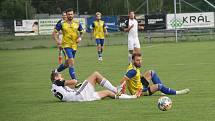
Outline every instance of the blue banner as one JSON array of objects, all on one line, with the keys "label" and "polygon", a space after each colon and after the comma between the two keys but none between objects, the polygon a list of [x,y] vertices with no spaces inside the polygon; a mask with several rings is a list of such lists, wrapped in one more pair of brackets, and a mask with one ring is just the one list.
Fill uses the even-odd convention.
[{"label": "blue banner", "polygon": [[[115,16],[102,16],[101,20],[103,20],[108,28],[107,27],[108,32],[115,32],[119,31],[117,17]],[[96,18],[94,17],[90,17],[88,18],[87,19],[87,29],[86,30],[87,32],[91,32],[92,31],[90,27],[92,24],[94,20],[95,22]]]}]

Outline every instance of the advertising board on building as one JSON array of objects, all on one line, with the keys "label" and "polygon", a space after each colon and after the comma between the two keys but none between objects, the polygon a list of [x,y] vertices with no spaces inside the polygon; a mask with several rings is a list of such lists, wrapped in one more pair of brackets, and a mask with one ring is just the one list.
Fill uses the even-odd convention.
[{"label": "advertising board on building", "polygon": [[[42,35],[51,35],[51,33],[52,33],[55,26],[60,19],[39,19],[39,34]],[[86,23],[85,18],[75,18],[73,19],[79,21],[84,29],[86,29]]]},{"label": "advertising board on building", "polygon": [[167,14],[167,29],[175,29],[176,26],[177,29],[192,28],[213,28],[214,26],[214,12],[204,12],[200,13],[184,13],[176,14],[176,20],[174,14]]},{"label": "advertising board on building", "polygon": [[38,35],[38,20],[14,20],[14,24],[15,36],[25,36]]},{"label": "advertising board on building", "polygon": [[145,30],[153,30],[162,29],[166,29],[166,15],[164,14],[159,14],[157,15],[146,15],[145,18]]}]

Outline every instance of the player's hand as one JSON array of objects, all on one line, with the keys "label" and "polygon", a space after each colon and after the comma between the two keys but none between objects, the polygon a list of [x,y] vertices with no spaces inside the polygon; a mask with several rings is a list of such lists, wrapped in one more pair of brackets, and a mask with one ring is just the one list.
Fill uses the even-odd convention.
[{"label": "player's hand", "polygon": [[142,95],[142,89],[140,87],[135,94],[138,98],[139,97]]},{"label": "player's hand", "polygon": [[105,36],[107,37],[108,36],[108,32],[105,32]]},{"label": "player's hand", "polygon": [[81,42],[82,38],[80,37],[78,37],[77,42],[77,43]]},{"label": "player's hand", "polygon": [[59,41],[57,41],[57,46],[60,50],[62,47],[62,43],[59,39]]},{"label": "player's hand", "polygon": [[130,29],[134,27],[134,24],[130,25],[132,26],[129,26]]}]

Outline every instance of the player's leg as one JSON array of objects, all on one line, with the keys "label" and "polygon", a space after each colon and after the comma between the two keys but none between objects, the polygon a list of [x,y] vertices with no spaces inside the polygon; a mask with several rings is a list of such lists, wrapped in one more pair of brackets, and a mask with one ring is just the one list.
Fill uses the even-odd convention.
[{"label": "player's leg", "polygon": [[57,72],[61,72],[67,68],[68,66],[67,60],[68,58],[66,52],[64,48],[62,48],[65,59],[65,63],[60,64],[56,70]]},{"label": "player's leg", "polygon": [[103,60],[102,55],[104,47],[104,39],[100,39],[100,53],[99,60],[102,61]]},{"label": "player's leg", "polygon": [[66,60],[65,64],[68,68],[69,66],[69,73],[72,79],[76,79],[75,71],[74,66],[74,60],[76,52],[76,51],[71,48],[64,48],[65,52],[66,55],[68,59]]},{"label": "player's leg", "polygon": [[128,53],[129,51],[128,55],[128,59],[129,63],[133,61],[132,60],[133,50],[129,50]]},{"label": "player's leg", "polygon": [[116,96],[116,94],[108,90],[105,90],[101,91],[97,92],[97,93],[101,99],[106,97],[110,97],[114,99],[133,99],[138,97],[134,95],[130,95],[122,94],[120,96]]},{"label": "player's leg", "polygon": [[136,48],[135,46],[133,54],[134,53],[141,53],[141,52],[140,48]]},{"label": "player's leg", "polygon": [[152,80],[153,83],[154,84],[149,87],[147,87],[147,92],[148,90],[149,95],[151,95],[157,91],[159,90],[160,91],[165,94],[169,94],[174,95],[176,94],[176,91],[163,85],[162,82],[159,77],[156,73],[155,71],[149,70],[150,71],[146,71],[143,75],[145,79],[146,80],[148,80],[146,81]]},{"label": "player's leg", "polygon": [[165,86],[162,82],[159,77],[155,71],[150,70],[150,71],[145,72],[144,75],[145,79],[148,80],[152,80],[152,81],[154,85],[153,85],[148,88],[149,93],[153,94],[154,93],[159,90],[160,91],[165,94],[173,95],[180,94],[185,94],[189,93],[189,89],[186,89],[178,91],[175,90]]},{"label": "player's leg", "polygon": [[101,51],[101,55],[103,52],[104,48],[104,44],[105,40],[104,39],[100,39]]},{"label": "player's leg", "polygon": [[98,56],[99,61],[102,55],[101,48],[101,46],[100,39],[96,39],[97,50]]},{"label": "player's leg", "polygon": [[128,40],[128,58],[129,64],[132,60],[132,56],[134,48],[133,40],[129,39]]},{"label": "player's leg", "polygon": [[132,53],[141,53],[140,46],[139,39],[134,39],[134,52]]},{"label": "player's leg", "polygon": [[110,81],[103,77],[100,73],[95,71],[94,73],[90,75],[87,79],[89,83],[91,83],[95,88],[96,83],[97,83],[103,87],[111,91],[116,94],[117,92],[118,94],[118,90],[117,87],[113,86],[110,82]]}]

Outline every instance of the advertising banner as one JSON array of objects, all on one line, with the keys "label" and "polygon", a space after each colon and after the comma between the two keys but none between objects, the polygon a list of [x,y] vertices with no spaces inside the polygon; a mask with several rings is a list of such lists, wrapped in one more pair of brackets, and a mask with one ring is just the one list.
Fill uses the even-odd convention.
[{"label": "advertising banner", "polygon": [[145,30],[153,30],[162,29],[166,29],[166,15],[164,14],[160,14],[158,15],[146,15],[145,18]]},{"label": "advertising banner", "polygon": [[[55,26],[60,19],[39,19],[39,34],[42,35],[51,35]],[[86,29],[86,22],[85,18],[74,18],[74,20],[78,20],[81,24],[84,29]]]},{"label": "advertising banner", "polygon": [[15,32],[15,36],[25,36],[38,35],[38,20],[14,20],[14,26]]},{"label": "advertising banner", "polygon": [[176,29],[191,28],[213,28],[214,26],[214,12],[205,12],[201,13],[184,13],[176,14],[176,18],[175,20],[174,14],[167,14],[167,29],[175,29],[176,26],[178,28]]},{"label": "advertising banner", "polygon": [[[108,32],[115,32],[119,30],[118,28],[117,17],[115,16],[102,16],[102,18],[101,18],[105,23],[108,28],[107,27]],[[90,32],[91,31],[91,27],[90,26],[92,25],[93,21],[97,20],[94,18],[96,17],[91,17],[87,18],[87,32]]]},{"label": "advertising banner", "polygon": [[[126,15],[122,15],[124,16],[119,16],[119,22],[118,20],[119,26],[119,30],[122,31],[123,31],[126,25],[126,21],[130,18]],[[135,18],[138,22],[138,26],[143,26],[144,28],[145,22],[145,15],[143,14],[139,14],[141,15],[135,15]],[[139,31],[142,31],[144,29],[139,29]]]}]

